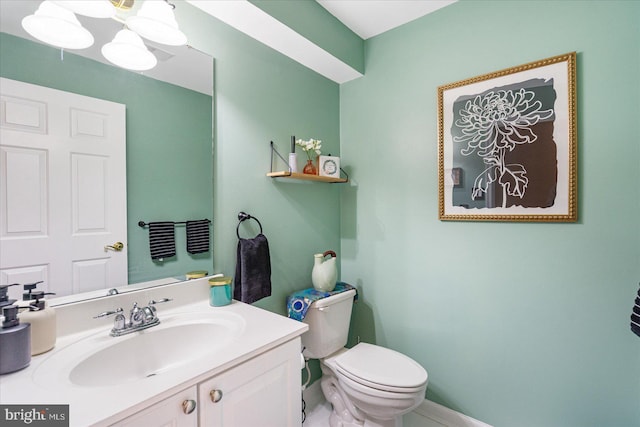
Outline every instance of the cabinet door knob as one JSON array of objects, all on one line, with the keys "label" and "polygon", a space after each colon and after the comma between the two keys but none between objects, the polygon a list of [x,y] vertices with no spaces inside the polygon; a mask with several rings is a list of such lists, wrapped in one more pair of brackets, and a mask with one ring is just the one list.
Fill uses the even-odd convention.
[{"label": "cabinet door knob", "polygon": [[220,390],[215,389],[210,391],[210,397],[213,403],[217,403],[218,402],[222,399],[223,395],[222,391]]},{"label": "cabinet door knob", "polygon": [[184,400],[182,403],[182,408],[184,413],[188,415],[192,413],[196,408],[196,401],[194,400]]}]

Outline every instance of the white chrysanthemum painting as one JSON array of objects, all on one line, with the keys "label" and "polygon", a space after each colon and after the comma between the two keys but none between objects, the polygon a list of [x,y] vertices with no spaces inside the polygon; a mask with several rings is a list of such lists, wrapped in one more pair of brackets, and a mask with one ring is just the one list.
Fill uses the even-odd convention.
[{"label": "white chrysanthemum painting", "polygon": [[472,185],[460,186],[454,192],[453,204],[467,208],[482,207],[498,207],[507,208],[512,206],[535,207],[547,207],[553,205],[555,194],[555,180],[549,178],[556,176],[555,144],[553,140],[554,100],[553,80],[537,79],[510,86],[494,88],[480,93],[461,97],[453,103],[454,121],[451,129],[454,151],[454,164],[462,168]]}]

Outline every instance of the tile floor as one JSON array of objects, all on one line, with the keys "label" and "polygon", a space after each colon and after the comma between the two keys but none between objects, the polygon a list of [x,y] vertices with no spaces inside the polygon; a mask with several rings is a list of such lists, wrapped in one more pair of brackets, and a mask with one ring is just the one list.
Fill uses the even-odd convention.
[{"label": "tile floor", "polygon": [[[312,408],[306,407],[306,419],[302,427],[329,427],[329,418],[332,408],[328,402],[324,401],[319,403]],[[403,418],[404,427],[446,427],[445,425],[427,419],[415,413],[408,413]]]},{"label": "tile floor", "polygon": [[303,424],[304,427],[329,427],[329,418],[332,408],[328,402],[324,401],[311,408],[307,406],[306,411],[306,418]]}]

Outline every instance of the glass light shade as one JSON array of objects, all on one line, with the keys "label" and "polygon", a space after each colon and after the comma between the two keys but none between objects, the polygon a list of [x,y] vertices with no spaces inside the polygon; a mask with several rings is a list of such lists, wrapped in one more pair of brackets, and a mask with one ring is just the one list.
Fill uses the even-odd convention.
[{"label": "glass light shade", "polygon": [[75,13],[81,15],[96,18],[110,18],[115,16],[116,10],[115,6],[108,0],[51,0],[55,3],[70,10]]},{"label": "glass light shade", "polygon": [[22,27],[32,36],[41,41],[54,46],[67,49],[83,49],[89,47],[94,44],[94,39],[91,33],[80,24],[74,13],[50,1],[46,0],[41,4],[33,15],[26,16],[22,21]]},{"label": "glass light shade", "polygon": [[116,65],[123,68],[136,71],[142,71],[152,69],[157,63],[157,58],[147,49],[142,40],[135,32],[124,28],[117,33],[112,42],[105,44],[100,51],[107,60]]},{"label": "glass light shade", "polygon": [[141,36],[147,39],[158,43],[177,46],[186,44],[187,40],[186,35],[179,30],[172,6],[163,0],[147,0],[142,5],[137,15],[127,18],[126,23],[127,27],[136,32]]}]

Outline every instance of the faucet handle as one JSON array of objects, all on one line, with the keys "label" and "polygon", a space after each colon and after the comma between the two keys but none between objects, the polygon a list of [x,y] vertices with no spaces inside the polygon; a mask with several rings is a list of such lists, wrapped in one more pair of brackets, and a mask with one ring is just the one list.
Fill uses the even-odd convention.
[{"label": "faucet handle", "polygon": [[168,302],[173,300],[174,299],[167,298],[163,298],[157,301],[153,299],[149,301],[149,304],[150,306],[155,304]]},{"label": "faucet handle", "polygon": [[93,317],[95,319],[109,316],[115,314],[120,313],[124,310],[121,307],[113,311],[107,311],[99,314]]},{"label": "faucet handle", "polygon": [[139,307],[137,302],[134,302],[132,307],[130,311],[130,322],[132,325],[136,325],[141,323],[142,321],[141,313],[143,310]]}]

